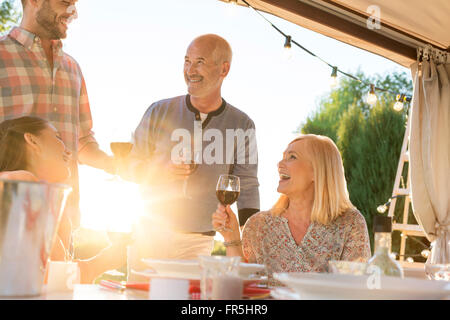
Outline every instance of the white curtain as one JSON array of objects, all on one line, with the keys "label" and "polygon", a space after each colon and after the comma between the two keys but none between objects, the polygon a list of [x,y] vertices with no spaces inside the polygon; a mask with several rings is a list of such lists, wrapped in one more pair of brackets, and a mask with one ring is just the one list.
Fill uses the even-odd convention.
[{"label": "white curtain", "polygon": [[411,187],[413,211],[417,220],[424,230],[429,240],[434,241],[438,235],[442,238],[450,237],[450,87],[449,83],[450,77],[450,61],[444,64],[442,60],[432,56],[428,59],[425,59],[421,62],[417,62],[411,66],[414,85],[414,93],[412,101],[410,136],[410,145]]}]

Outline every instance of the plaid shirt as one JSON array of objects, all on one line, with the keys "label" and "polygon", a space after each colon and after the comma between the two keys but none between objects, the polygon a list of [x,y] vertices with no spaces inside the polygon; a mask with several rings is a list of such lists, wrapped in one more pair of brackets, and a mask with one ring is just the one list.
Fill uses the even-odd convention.
[{"label": "plaid shirt", "polygon": [[51,122],[59,132],[67,148],[71,150],[75,160],[79,149],[80,151],[87,143],[96,143],[92,129],[92,121],[89,103],[85,84],[80,67],[74,59],[62,51],[62,42],[54,40],[52,45],[53,49],[54,66],[52,71],[42,47],[39,37],[23,29],[16,27],[7,36],[0,38],[0,122],[6,120],[27,115],[41,117]]},{"label": "plaid shirt", "polygon": [[54,66],[52,71],[44,51],[39,37],[23,29],[16,27],[6,36],[0,38],[0,122],[23,116],[36,116],[50,121],[59,132],[67,148],[72,151],[71,178],[68,182],[75,188],[71,198],[75,205],[78,201],[78,170],[77,165],[78,151],[90,143],[97,143],[92,132],[92,120],[85,82],[78,64],[74,59],[62,51],[62,42],[58,40],[52,42]]}]

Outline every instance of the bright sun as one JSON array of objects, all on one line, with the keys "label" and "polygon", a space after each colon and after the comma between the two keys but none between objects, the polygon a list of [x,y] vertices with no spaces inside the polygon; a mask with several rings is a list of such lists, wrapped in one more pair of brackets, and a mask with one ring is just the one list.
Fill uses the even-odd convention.
[{"label": "bright sun", "polygon": [[[114,177],[102,171],[87,166],[79,165],[80,195],[81,227],[98,231],[131,232],[134,223],[138,222],[138,218],[145,213],[145,207],[138,184],[124,181]],[[214,240],[223,241],[223,237],[218,232]],[[234,204],[232,208],[236,212],[236,205]]]}]

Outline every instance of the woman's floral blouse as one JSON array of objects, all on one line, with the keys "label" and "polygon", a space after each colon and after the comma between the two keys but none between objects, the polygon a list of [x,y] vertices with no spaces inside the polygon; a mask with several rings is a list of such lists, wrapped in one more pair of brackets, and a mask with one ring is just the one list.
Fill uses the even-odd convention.
[{"label": "woman's floral blouse", "polygon": [[369,237],[364,217],[356,210],[349,210],[337,218],[327,226],[312,221],[300,244],[296,243],[290,231],[287,218],[280,216],[274,216],[268,211],[257,213],[248,220],[244,228],[242,238],[244,255],[249,263],[265,264],[270,275],[275,272],[328,272],[328,260],[366,261],[371,257]]}]

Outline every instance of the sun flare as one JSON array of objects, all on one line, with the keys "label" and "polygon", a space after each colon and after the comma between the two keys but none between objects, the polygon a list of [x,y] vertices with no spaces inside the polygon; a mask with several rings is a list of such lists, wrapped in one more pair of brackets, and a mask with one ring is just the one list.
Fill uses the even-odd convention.
[{"label": "sun flare", "polygon": [[80,166],[80,195],[81,227],[101,231],[126,232],[131,232],[133,225],[144,212],[144,205],[138,185],[133,183],[124,181],[85,166]]}]

